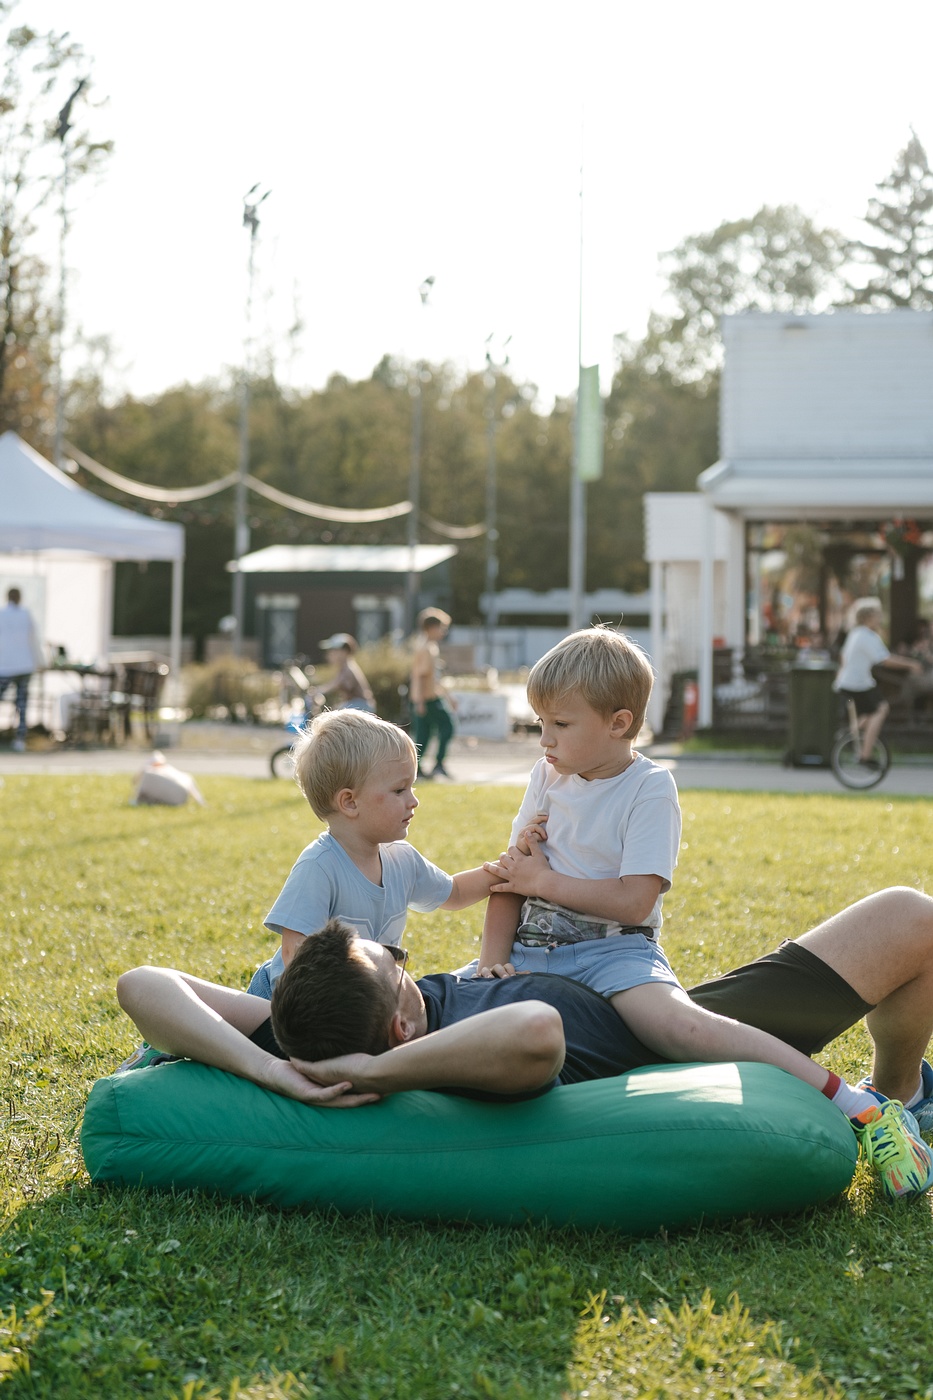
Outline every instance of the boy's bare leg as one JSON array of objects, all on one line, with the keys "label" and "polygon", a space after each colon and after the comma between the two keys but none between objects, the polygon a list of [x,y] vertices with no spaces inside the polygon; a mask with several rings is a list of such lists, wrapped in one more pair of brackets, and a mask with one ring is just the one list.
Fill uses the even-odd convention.
[{"label": "boy's bare leg", "polygon": [[683,989],[671,984],[645,984],[617,993],[610,998],[612,1005],[632,1032],[648,1047],[673,1062],[719,1062],[735,1060],[771,1063],[822,1091],[830,1077],[827,1070],[784,1042],[762,1030],[705,1010],[694,1003]]},{"label": "boy's bare leg", "polygon": [[874,745],[879,736],[890,709],[888,701],[882,701],[874,712],[868,716],[863,729],[860,758],[867,759],[871,757]]},{"label": "boy's bare leg", "polygon": [[872,1082],[883,1094],[907,1102],[918,1090],[921,1060],[933,1035],[933,899],[908,887],[896,887],[868,896],[796,940],[839,974],[863,1000],[875,1006],[865,1019],[874,1044]]}]

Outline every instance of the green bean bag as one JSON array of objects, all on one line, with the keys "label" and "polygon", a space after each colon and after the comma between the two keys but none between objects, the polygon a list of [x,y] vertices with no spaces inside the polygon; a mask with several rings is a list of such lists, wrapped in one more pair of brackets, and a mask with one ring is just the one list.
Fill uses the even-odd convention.
[{"label": "green bean bag", "polygon": [[196,1189],[280,1205],[333,1207],[344,1213],[369,1210],[410,1219],[468,1220],[506,1224],[527,1220],[646,1233],[707,1219],[792,1212],[834,1196],[848,1186],[856,1159],[856,1139],[845,1117],[814,1089],[770,1066],[748,1063],[649,1067],[612,1079],[558,1087],[540,1098],[515,1104],[491,1104],[438,1093],[409,1092],[370,1106],[345,1110],[306,1107],[218,1070],[184,1060],[100,1080],[92,1089],[82,1124],[82,1148],[91,1180],[148,1187]]},{"label": "green bean bag", "polygon": [[312,1109],[205,1065],[179,1061],[98,1080],[85,1109],[81,1143],[91,1180],[162,1189],[195,1189],[282,1205],[317,1205],[345,1212],[372,1210],[409,1219],[468,1219],[506,1224],[528,1220],[589,1227],[605,1225],[630,1233],[647,1233],[705,1219],[781,1214],[823,1201],[847,1187],[856,1163],[856,1138],[844,1116],[814,1089],[780,1070],[761,1064],[658,1065],[614,1078],[569,1085],[523,1103],[481,1103],[441,1093],[408,1092],[360,1109]]}]

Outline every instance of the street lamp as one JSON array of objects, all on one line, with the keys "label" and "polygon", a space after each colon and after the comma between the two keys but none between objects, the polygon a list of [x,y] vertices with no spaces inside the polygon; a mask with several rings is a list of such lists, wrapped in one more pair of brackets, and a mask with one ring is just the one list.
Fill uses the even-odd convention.
[{"label": "street lamp", "polygon": [[[486,595],[485,648],[486,666],[492,667],[494,636],[498,620],[496,597],[499,569],[497,515],[497,464],[496,460],[497,394],[498,373],[509,365],[509,357],[506,353],[497,362],[493,357],[491,346],[494,337],[491,333],[486,340],[486,368],[484,382],[487,392],[485,416],[487,423],[486,529]],[[502,344],[500,351],[504,352],[511,339],[510,335]]]},{"label": "street lamp", "polygon": [[[409,635],[414,632],[418,589],[417,552],[418,542],[418,519],[420,507],[420,491],[423,412],[421,387],[426,375],[426,367],[423,358],[416,363],[415,376],[409,391],[412,397],[411,447],[409,487],[409,499],[412,507],[408,517],[407,541],[409,558],[406,591],[406,630]],[[427,307],[435,279],[433,275],[424,279],[418,289],[422,307]]]},{"label": "street lamp", "polygon": [[250,384],[253,365],[252,314],[255,266],[255,251],[260,221],[257,212],[271,190],[254,199],[259,186],[258,182],[247,192],[243,202],[242,226],[249,230],[248,278],[245,321],[244,364],[240,387],[239,451],[235,497],[235,530],[234,549],[236,566],[233,575],[232,598],[232,614],[234,621],[231,638],[233,654],[238,658],[242,653],[244,622],[244,580],[240,565],[242,557],[249,551],[250,537],[247,515],[247,478],[249,466],[249,426]]}]

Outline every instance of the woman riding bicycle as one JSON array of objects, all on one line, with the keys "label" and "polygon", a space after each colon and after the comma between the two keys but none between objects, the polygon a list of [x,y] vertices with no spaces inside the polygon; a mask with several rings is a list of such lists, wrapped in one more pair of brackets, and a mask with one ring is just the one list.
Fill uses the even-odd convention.
[{"label": "woman riding bicycle", "polygon": [[336,668],[335,676],[328,686],[319,689],[318,693],[324,697],[335,695],[337,699],[337,708],[353,708],[375,713],[375,701],[367,679],[357,662],[353,659],[358,647],[357,640],[348,633],[339,633],[319,643],[320,647],[327,653],[328,662]]},{"label": "woman riding bicycle", "polygon": [[832,686],[845,700],[854,702],[861,732],[860,763],[873,764],[872,752],[890,709],[875,678],[872,667],[883,663],[888,668],[912,672],[922,669],[912,658],[892,655],[879,635],[883,617],[881,602],[876,598],[861,598],[853,606],[855,625],[849,633],[842,647],[839,670]]}]

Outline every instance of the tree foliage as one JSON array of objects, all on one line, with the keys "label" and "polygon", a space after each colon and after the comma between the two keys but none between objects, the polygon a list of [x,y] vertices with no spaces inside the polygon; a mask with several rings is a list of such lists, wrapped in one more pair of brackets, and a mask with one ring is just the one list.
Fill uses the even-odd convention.
[{"label": "tree foliage", "polygon": [[[32,246],[40,220],[54,218],[52,194],[61,180],[63,150],[66,146],[72,180],[97,170],[112,147],[110,141],[93,141],[84,124],[90,65],[81,47],[67,35],[14,24],[15,3],[0,0],[0,429],[26,430],[41,438],[49,436],[52,337],[55,328],[46,281],[47,270]],[[80,99],[66,106],[82,81]]]},{"label": "tree foliage", "polygon": [[[568,573],[568,510],[573,429],[573,400],[558,400],[548,414],[534,407],[535,390],[500,372],[492,389],[484,374],[457,375],[448,364],[416,366],[386,355],[368,378],[354,382],[336,374],[321,391],[299,393],[280,386],[272,361],[251,387],[249,467],[254,476],[294,496],[332,506],[384,506],[408,496],[414,396],[420,394],[422,427],[420,540],[445,541],[431,521],[466,527],[485,520],[488,463],[487,410],[495,393],[499,586],[542,590],[566,586]],[[798,313],[851,303],[855,294],[845,281],[854,253],[837,232],[820,228],[794,205],[778,205],[687,238],[664,257],[669,284],[665,310],[653,313],[641,340],[619,338],[617,366],[606,401],[605,475],[588,487],[586,586],[637,590],[648,582],[643,553],[643,498],[647,491],[693,490],[698,474],[717,459],[721,316],[749,310]],[[72,384],[69,436],[90,455],[137,481],[166,487],[212,481],[236,469],[240,415],[233,381],[175,387],[148,399],[109,400],[99,366]],[[933,271],[933,238],[929,224],[933,181],[924,150],[914,135],[868,213],[879,233],[875,243],[860,245],[862,260],[876,269],[861,298],[869,305],[925,305]],[[148,506],[83,475],[82,484],[114,501],[184,523],[188,536],[184,630],[199,639],[214,632],[230,605],[230,579],[223,566],[233,553],[233,491],[188,504]],[[275,543],[403,543],[408,534],[405,519],[372,524],[336,524],[291,512],[254,494],[248,499],[252,549]],[[117,630],[146,632],[163,627],[168,604],[167,569],[126,565],[117,588]],[[462,623],[480,622],[479,597],[486,585],[486,539],[461,539],[452,570],[454,616]],[[43,447],[38,419],[26,436]]]},{"label": "tree foliage", "polygon": [[878,192],[869,202],[864,221],[869,231],[865,239],[849,246],[854,263],[868,268],[868,280],[854,292],[854,304],[881,309],[890,308],[930,309],[933,305],[933,177],[926,151],[916,134],[912,130],[910,140],[898,155],[891,173],[877,185]]},{"label": "tree foliage", "polygon": [[[408,497],[415,367],[386,357],[369,378],[354,383],[336,375],[323,390],[304,394],[288,393],[270,376],[252,385],[248,466],[255,477],[295,496],[330,506],[383,506]],[[134,480],[163,487],[213,481],[236,469],[238,450],[238,408],[235,384],[180,386],[143,401],[128,395],[108,407],[96,381],[87,379],[76,386],[69,435],[87,454]],[[501,575],[504,584],[541,588],[564,586],[567,572],[567,508],[573,408],[563,403],[547,418],[532,409],[533,391],[500,374],[496,391],[498,427],[496,439]],[[421,541],[446,542],[429,521],[467,527],[485,520],[488,452],[484,413],[488,391],[481,374],[459,379],[447,365],[422,370]],[[81,485],[121,504],[185,524],[188,540],[184,629],[199,639],[212,633],[230,606],[229,578],[223,566],[233,553],[233,491],[179,506],[147,505],[81,472]],[[337,524],[292,512],[253,493],[248,499],[252,549],[275,543],[404,543],[408,531],[405,518],[373,524]],[[159,567],[122,566],[118,626],[131,632],[163,626],[168,584]],[[452,571],[455,615],[463,622],[481,621],[477,603],[485,584],[485,537],[460,540]],[[142,617],[163,618],[143,627]]]},{"label": "tree foliage", "polygon": [[646,362],[664,366],[674,379],[685,382],[705,379],[721,362],[719,323],[721,316],[749,310],[796,313],[819,310],[844,299],[841,271],[846,253],[845,240],[833,230],[820,228],[794,204],[774,207],[763,207],[749,218],[726,221],[713,230],[688,237],[662,258],[667,272],[669,294],[677,309],[669,316],[652,316],[647,335]]}]

